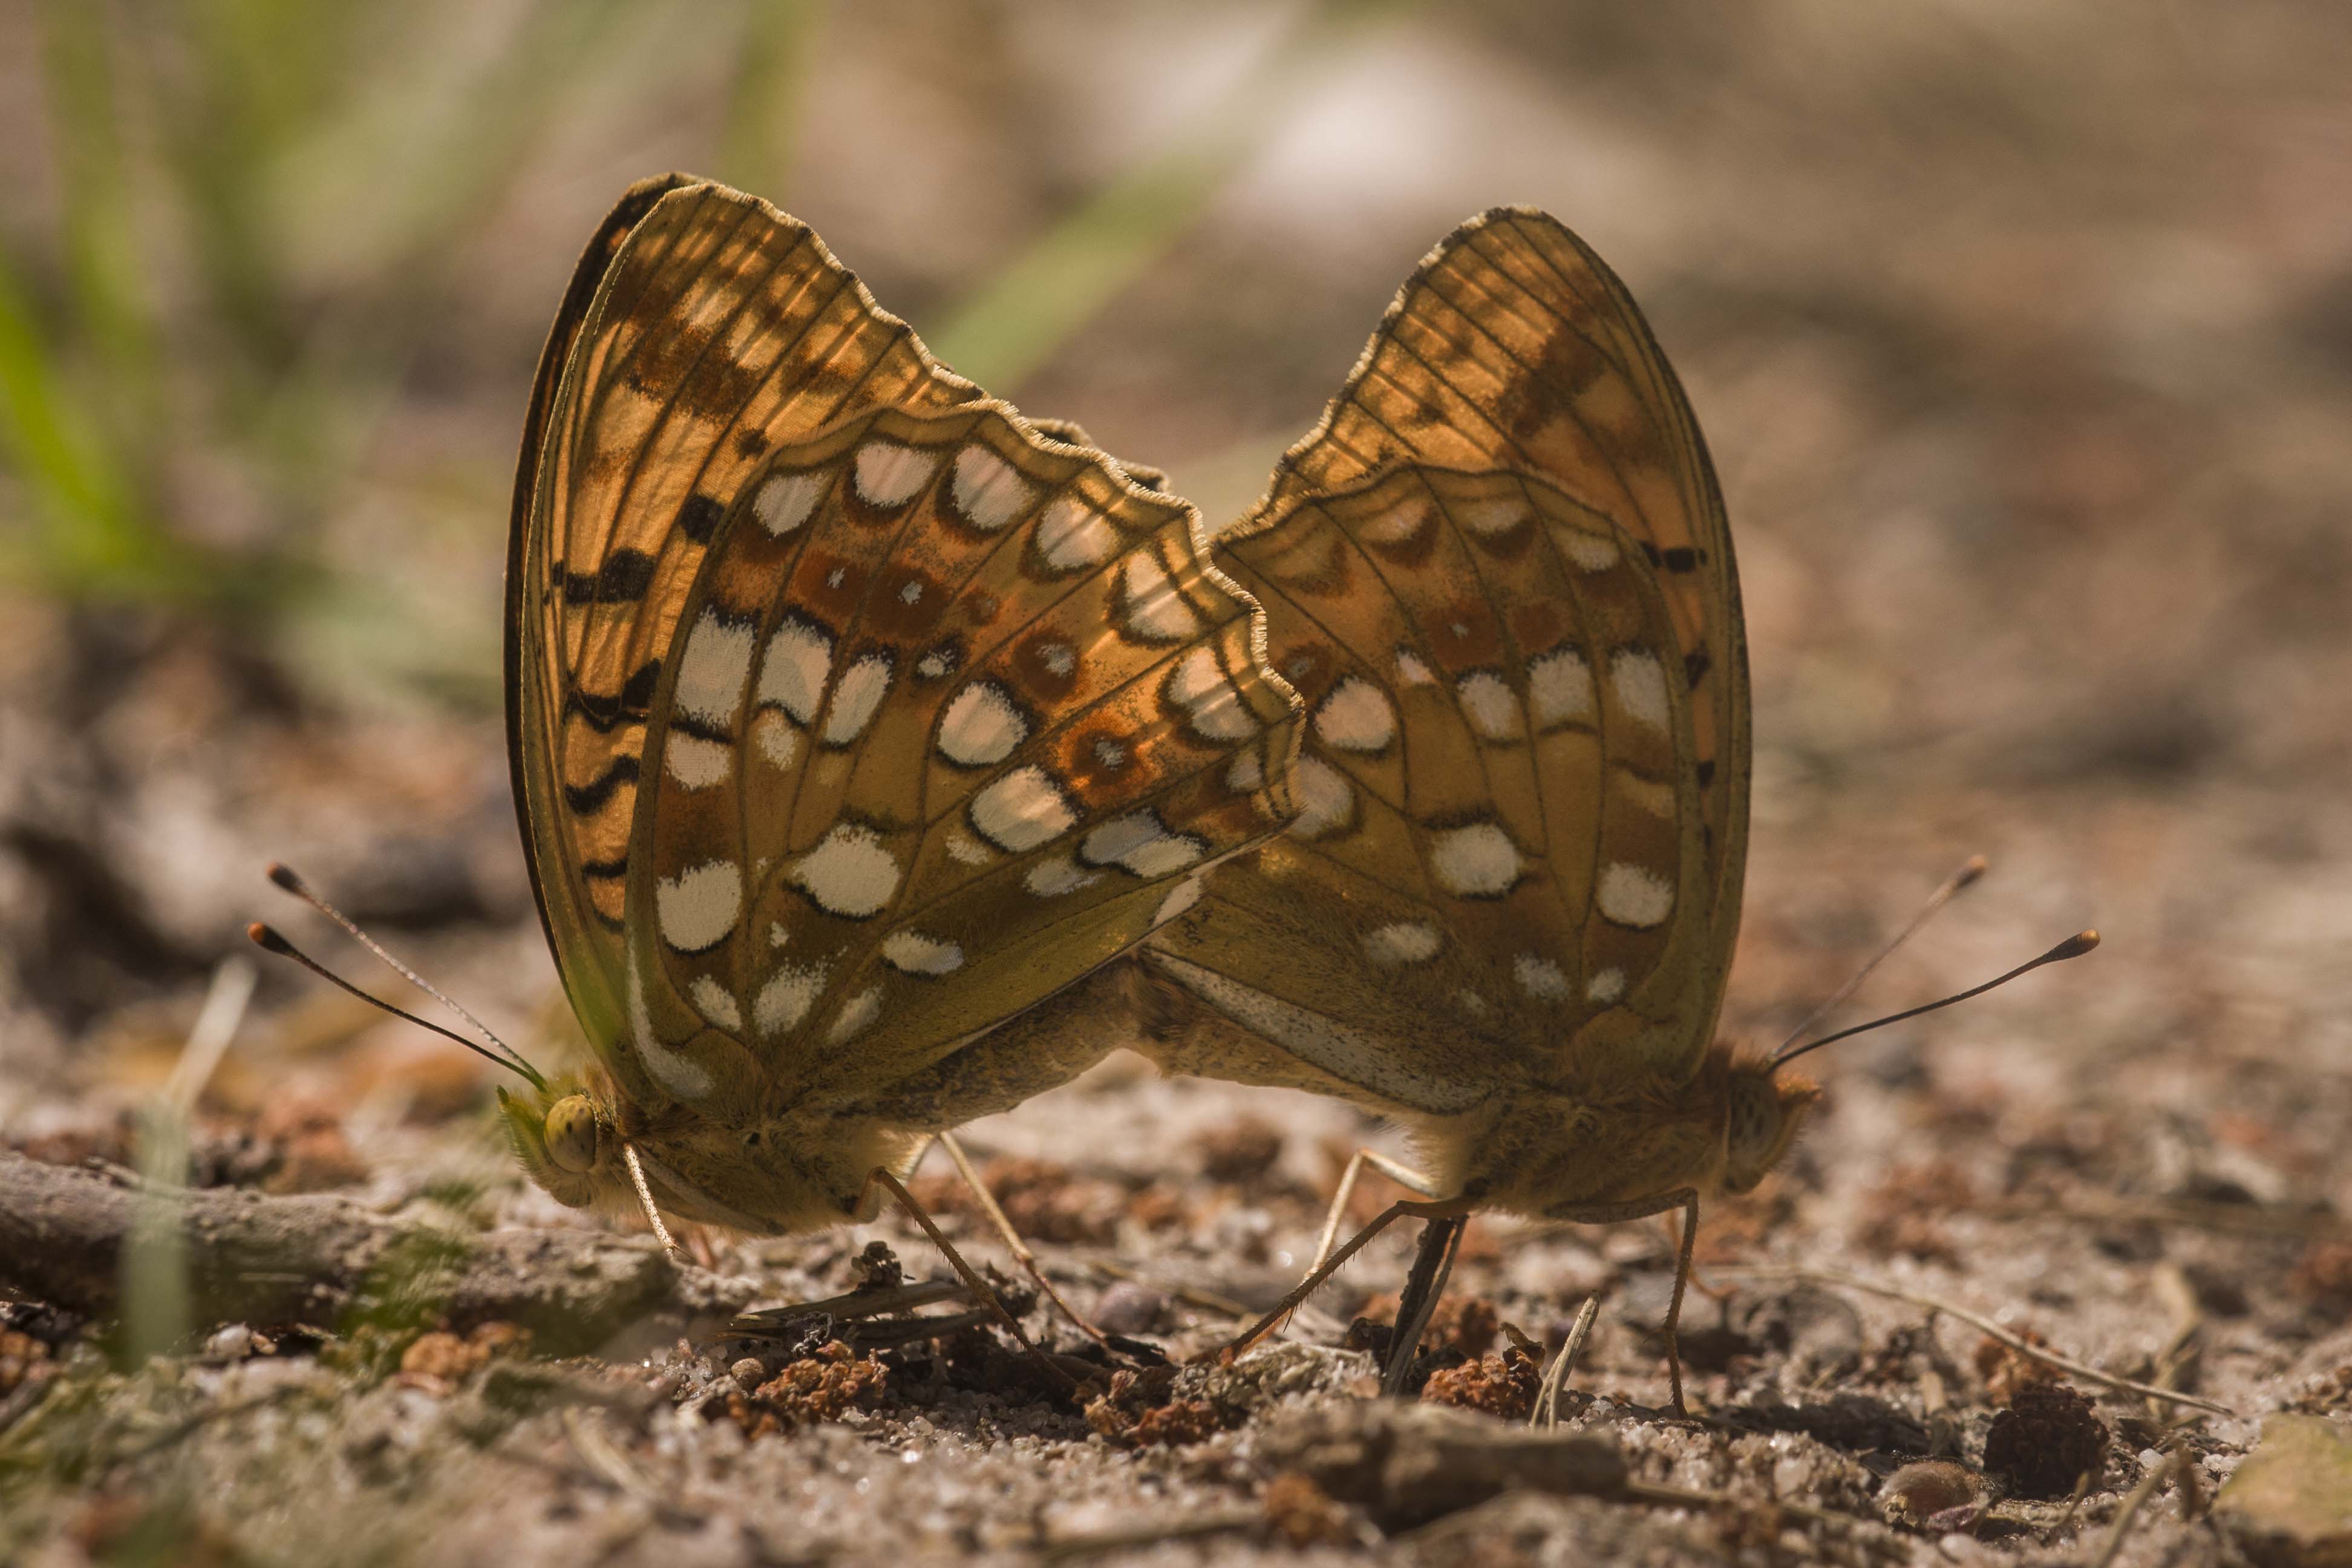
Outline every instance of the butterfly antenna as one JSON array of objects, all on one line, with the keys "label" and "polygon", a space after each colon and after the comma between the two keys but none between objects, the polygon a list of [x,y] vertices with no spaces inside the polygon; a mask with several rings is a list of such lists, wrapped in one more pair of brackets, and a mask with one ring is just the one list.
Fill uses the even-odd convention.
[{"label": "butterfly antenna", "polygon": [[272,863],[267,873],[272,883],[303,900],[339,926],[390,968],[470,1025],[493,1048],[487,1051],[448,1030],[433,1026],[357,988],[304,955],[272,929],[257,923],[249,928],[248,935],[267,951],[291,957],[347,991],[380,1007],[451,1038],[519,1073],[537,1089],[546,1087],[542,1076],[471,1013],[382,947],[351,920],[310,888],[294,870],[281,863]]},{"label": "butterfly antenna", "polygon": [[1869,975],[1923,927],[1925,922],[1959,893],[1982,877],[1990,865],[1986,858],[1980,854],[1971,856],[1930,895],[1903,930],[1856,971],[1835,993],[1813,1008],[1790,1032],[1775,1052],[1776,1059],[1858,990]]},{"label": "butterfly antenna", "polygon": [[1879,1027],[1924,1015],[1984,994],[2042,966],[2075,958],[2093,951],[2101,942],[2096,931],[2086,930],[2070,937],[2037,957],[1993,979],[1960,993],[1822,1037],[1793,1049],[1784,1047],[1771,1058],[1770,1064],[1774,1069],[1818,1047]]},{"label": "butterfly antenna", "polygon": [[478,1043],[368,993],[302,952],[275,929],[259,921],[247,925],[248,939],[268,952],[290,959],[341,989],[376,1008],[440,1036],[499,1065],[520,1073],[536,1089],[544,1089],[545,1080],[524,1061],[492,1053]]}]

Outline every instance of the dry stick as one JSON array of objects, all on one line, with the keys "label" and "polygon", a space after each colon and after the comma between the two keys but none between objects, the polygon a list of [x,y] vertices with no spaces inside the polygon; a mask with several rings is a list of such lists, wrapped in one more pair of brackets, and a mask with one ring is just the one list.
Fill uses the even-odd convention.
[{"label": "dry stick", "polygon": [[1977,1329],[2023,1354],[2091,1383],[2158,1400],[2188,1405],[2229,1417],[2238,1415],[2232,1408],[2210,1401],[2108,1373],[2033,1344],[1986,1317],[1932,1296],[1839,1272],[1790,1266],[1765,1265],[1719,1268],[1721,1274],[1751,1278],[1784,1278],[1856,1289],[1947,1314]]},{"label": "dry stick", "polygon": [[2187,1451],[2185,1446],[2168,1455],[2168,1462],[2153,1466],[2122,1504],[2106,1543],[2093,1564],[2093,1568],[2107,1568],[2116,1560],[2138,1513],[2159,1489],[2166,1478],[2182,1468]]},{"label": "dry stick", "polygon": [[1584,1347],[1597,1320],[1598,1297],[1589,1297],[1578,1315],[1570,1336],[1546,1373],[1528,1426],[1550,1428],[1558,1426],[1558,1399],[1564,1384]]}]

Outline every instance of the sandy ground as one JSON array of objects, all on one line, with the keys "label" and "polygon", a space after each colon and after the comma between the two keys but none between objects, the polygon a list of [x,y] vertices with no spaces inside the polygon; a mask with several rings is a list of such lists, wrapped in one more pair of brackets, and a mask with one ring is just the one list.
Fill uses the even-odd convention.
[{"label": "sandy ground", "polygon": [[[1320,405],[1412,258],[1458,217],[1502,199],[1555,209],[1628,276],[1684,374],[1724,474],[1742,567],[1757,686],[1756,835],[1727,1030],[1777,1039],[1970,853],[1994,872],[1877,975],[1844,1017],[1969,985],[2090,924],[2105,946],[1976,1004],[1824,1052],[1825,1106],[1776,1179],[1706,1215],[1685,1332],[1696,1421],[1669,1421],[1657,1342],[1672,1250],[1655,1224],[1553,1233],[1476,1221],[1452,1284],[1463,1354],[1497,1358],[1437,1385],[1516,1412],[1526,1377],[1499,1326],[1549,1352],[1591,1297],[1601,1313],[1549,1443],[1510,1449],[1500,1416],[1400,1427],[1347,1325],[1404,1279],[1412,1235],[1379,1241],[1268,1350],[1232,1369],[1134,1378],[1085,1410],[970,1336],[851,1364],[727,1340],[726,1311],[844,1292],[877,1238],[921,1278],[942,1268],[903,1224],[739,1245],[719,1237],[620,1339],[546,1356],[390,1268],[327,1333],[201,1321],[152,1361],[126,1351],[142,1331],[26,1299],[0,1305],[0,1559],[19,1563],[589,1564],[918,1560],[2095,1562],[2130,1507],[2117,1563],[2236,1562],[2251,1537],[2214,1494],[2298,1414],[2352,1431],[2352,745],[2343,691],[2352,680],[2352,257],[2342,17],[2327,5],[2252,5],[2222,39],[2013,6],[1991,22],[1825,4],[1735,26],[1661,6],[1654,24],[1497,5],[1458,25],[1408,14],[1317,63],[1267,139],[1137,282],[1013,390],[1230,516]],[[715,133],[693,88],[720,66],[689,60],[554,135],[468,246],[456,304],[395,325],[412,370],[362,400],[378,424],[299,528],[252,500],[282,475],[194,438],[166,465],[174,525],[208,541],[286,543],[347,588],[262,619],[11,588],[0,626],[0,1131],[57,1166],[139,1163],[124,1118],[164,1083],[246,919],[320,938],[258,875],[289,859],[535,1056],[568,1037],[520,863],[494,710],[501,493],[536,340],[579,238],[627,177],[707,160]],[[786,196],[898,310],[926,326],[1031,230],[1215,97],[1260,38],[1240,7],[1197,29],[1078,19],[832,37]],[[968,1135],[1069,1296],[1180,1362],[1296,1278],[1347,1152],[1391,1135],[1307,1098],[1175,1081],[1121,1058]],[[190,1173],[210,1191],[338,1194],[388,1223],[581,1235],[586,1222],[526,1188],[499,1143],[479,1064],[291,973],[268,972],[198,1107]],[[2086,1414],[1957,1312],[1975,1314],[2106,1375],[2178,1389],[2229,1412],[2163,1404],[2072,1373]],[[1169,88],[1165,103],[1068,62],[1067,37]],[[941,1179],[923,1185],[977,1258],[1004,1259]],[[858,114],[898,73],[919,83],[878,138]],[[332,255],[297,279],[320,311],[348,306]],[[2030,1474],[2081,1463],[2095,1474],[2078,1500]]]}]

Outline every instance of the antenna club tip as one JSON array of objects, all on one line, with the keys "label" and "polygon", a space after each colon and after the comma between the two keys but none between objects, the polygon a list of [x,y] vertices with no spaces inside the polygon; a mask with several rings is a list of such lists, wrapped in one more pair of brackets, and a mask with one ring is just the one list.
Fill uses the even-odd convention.
[{"label": "antenna club tip", "polygon": [[305,885],[301,878],[290,868],[280,862],[272,862],[268,868],[266,875],[270,881],[283,889],[299,895],[305,891]]},{"label": "antenna club tip", "polygon": [[2100,945],[2101,940],[2099,932],[2094,929],[2085,929],[2062,945],[2063,956],[2071,958],[2088,952]]},{"label": "antenna club tip", "polygon": [[290,944],[276,931],[265,923],[257,921],[249,924],[247,930],[247,938],[256,945],[273,953],[283,955],[291,953]]},{"label": "antenna club tip", "polygon": [[1967,887],[1986,874],[1990,866],[1989,858],[1979,853],[1971,856],[1958,869],[1955,879],[1958,887]]}]

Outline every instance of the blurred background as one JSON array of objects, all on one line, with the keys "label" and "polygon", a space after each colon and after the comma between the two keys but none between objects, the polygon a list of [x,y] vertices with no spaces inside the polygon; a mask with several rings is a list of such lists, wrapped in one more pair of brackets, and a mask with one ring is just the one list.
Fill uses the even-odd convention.
[{"label": "blurred background", "polygon": [[[671,167],[724,178],[798,215],[960,373],[1171,477],[1214,521],[1237,515],[1340,381],[1398,283],[1452,224],[1492,204],[1538,204],[1580,232],[1630,282],[1690,390],[1727,489],[1746,593],[1756,683],[1757,832],[1731,1026],[1785,1029],[1967,853],[1990,853],[1995,877],[1873,984],[1888,1007],[1986,976],[2085,923],[2108,936],[2099,956],[1822,1064],[1840,1092],[1791,1180],[1832,1195],[1933,1155],[1995,1197],[2047,1166],[2107,1194],[2352,1207],[2341,1136],[2352,1115],[2352,12],[2326,1],[2053,6],[2025,0],[1400,4],[791,4],[593,0],[0,0],[0,1128],[18,1147],[123,1158],[115,1114],[171,1071],[210,982],[257,916],[320,938],[260,877],[282,858],[531,1051],[567,1033],[520,863],[499,728],[501,572],[515,447],[535,354],[579,247],[627,182]],[[489,1069],[282,966],[267,972],[204,1104],[260,1161],[240,1176],[286,1188],[363,1184],[415,1138],[520,1203],[484,1109]],[[1114,1159],[1048,1108],[1001,1136],[1066,1160]],[[1313,1142],[1288,1153],[1310,1185],[1336,1169]]]}]

